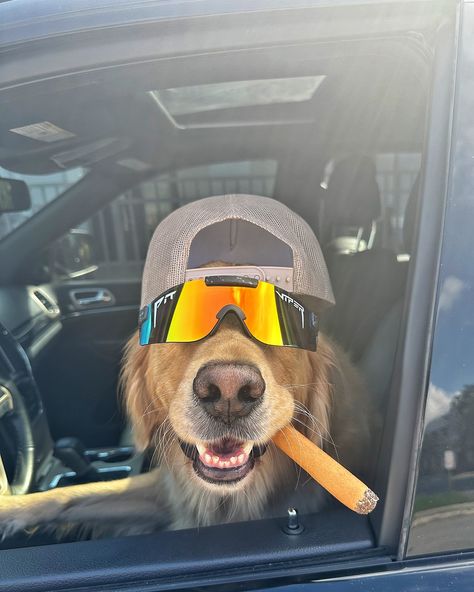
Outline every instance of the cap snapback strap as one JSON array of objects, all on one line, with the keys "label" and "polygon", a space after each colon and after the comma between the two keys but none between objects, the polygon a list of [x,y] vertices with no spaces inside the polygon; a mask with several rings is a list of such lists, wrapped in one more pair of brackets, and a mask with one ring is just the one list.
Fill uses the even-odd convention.
[{"label": "cap snapback strap", "polygon": [[248,277],[271,283],[289,292],[293,292],[293,268],[289,267],[263,266],[222,266],[218,267],[206,267],[186,269],[185,280],[202,279],[206,277],[226,275]]}]

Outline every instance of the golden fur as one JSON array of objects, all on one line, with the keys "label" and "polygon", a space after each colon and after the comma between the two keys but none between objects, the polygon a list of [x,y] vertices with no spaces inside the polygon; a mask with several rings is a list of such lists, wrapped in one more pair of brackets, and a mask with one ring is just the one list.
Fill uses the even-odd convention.
[{"label": "golden fur", "polygon": [[[148,473],[122,480],[81,485],[22,496],[0,498],[0,528],[4,536],[21,530],[42,527],[60,529],[80,526],[99,536],[150,532],[162,528],[174,529],[282,515],[291,503],[303,512],[320,510],[327,501],[326,493],[270,442],[273,435],[290,421],[313,441],[322,446],[356,474],[363,476],[364,464],[368,457],[368,426],[364,387],[358,374],[338,346],[321,334],[315,353],[293,348],[263,346],[245,335],[238,321],[229,314],[216,333],[203,341],[190,344],[163,344],[140,347],[136,333],[126,346],[122,375],[122,383],[127,411],[138,448],[153,450],[153,469]],[[248,418],[248,429],[255,444],[268,444],[267,452],[255,460],[255,468],[237,484],[208,484],[197,475],[178,443],[178,438],[190,444],[202,442],[211,428],[212,418],[204,418],[193,396],[193,380],[202,365],[215,360],[251,364],[259,370],[267,386],[262,402]]]}]

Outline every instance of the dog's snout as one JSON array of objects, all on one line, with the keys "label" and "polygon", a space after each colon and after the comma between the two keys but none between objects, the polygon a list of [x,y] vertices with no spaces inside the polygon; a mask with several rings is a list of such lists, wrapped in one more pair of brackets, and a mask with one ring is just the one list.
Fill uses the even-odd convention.
[{"label": "dog's snout", "polygon": [[197,373],[193,383],[193,390],[199,401],[209,414],[230,424],[235,418],[247,416],[260,402],[265,390],[265,383],[258,369],[250,365],[224,362],[216,362],[202,366]]}]

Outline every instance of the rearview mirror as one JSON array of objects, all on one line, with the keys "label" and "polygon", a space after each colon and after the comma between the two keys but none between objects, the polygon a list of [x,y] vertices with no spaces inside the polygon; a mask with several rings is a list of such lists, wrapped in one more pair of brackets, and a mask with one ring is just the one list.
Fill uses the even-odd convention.
[{"label": "rearview mirror", "polygon": [[0,213],[17,212],[28,210],[31,208],[31,200],[28,186],[24,181],[4,178],[0,178]]}]

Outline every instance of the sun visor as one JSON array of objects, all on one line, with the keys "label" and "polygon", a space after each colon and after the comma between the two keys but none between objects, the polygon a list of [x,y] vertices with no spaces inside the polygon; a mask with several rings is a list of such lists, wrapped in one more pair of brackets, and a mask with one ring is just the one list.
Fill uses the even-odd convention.
[{"label": "sun visor", "polygon": [[188,268],[197,268],[214,261],[222,261],[231,264],[285,267],[293,267],[293,257],[291,248],[285,243],[267,231],[254,224],[245,221],[230,219],[210,225],[199,232],[192,241],[188,263]]}]

